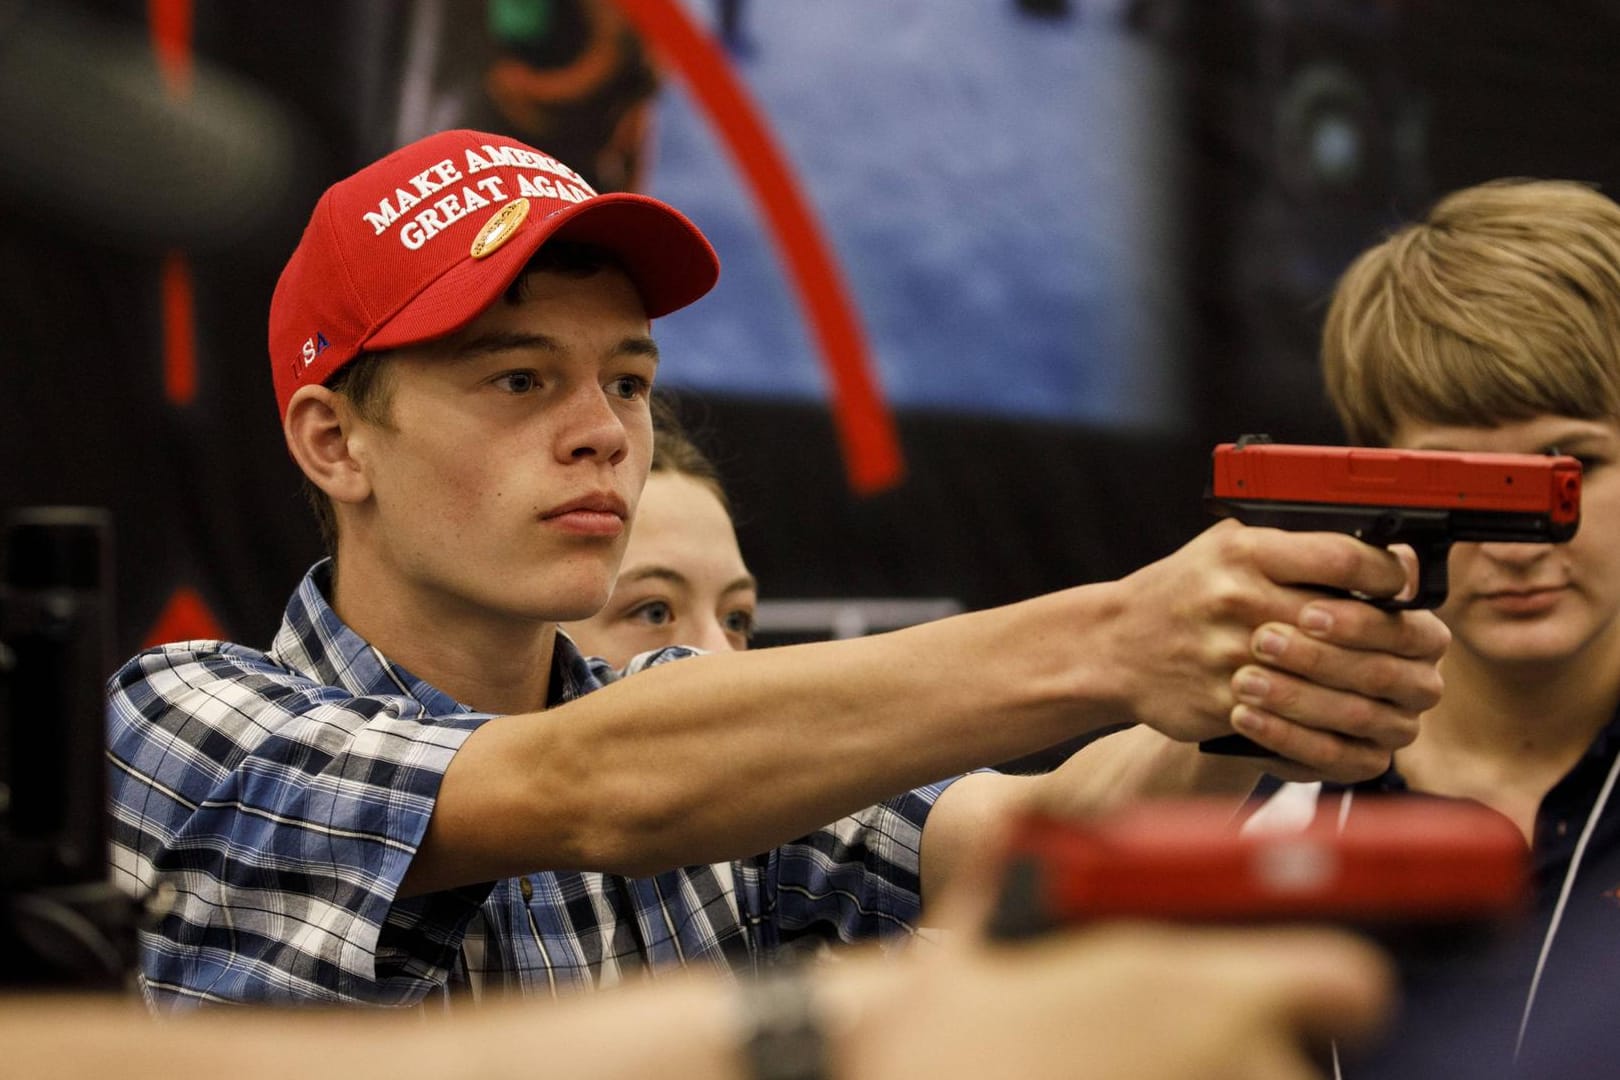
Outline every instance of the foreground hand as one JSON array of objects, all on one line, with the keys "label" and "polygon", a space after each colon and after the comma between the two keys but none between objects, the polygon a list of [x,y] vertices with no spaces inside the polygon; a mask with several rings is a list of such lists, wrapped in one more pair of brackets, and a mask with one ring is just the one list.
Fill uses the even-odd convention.
[{"label": "foreground hand", "polygon": [[1382,954],[1360,940],[1336,931],[1274,928],[1236,931],[1130,924],[1113,924],[1013,946],[988,946],[957,937],[917,956],[888,1004],[865,1009],[847,1063],[850,1077],[1130,1077],[1134,1080],[1303,1080],[1324,1076],[1318,1063],[1329,1040],[1365,1041],[1386,1021],[1394,993],[1391,969]]},{"label": "foreground hand", "polygon": [[1450,636],[1443,623],[1429,611],[1386,612],[1360,600],[1326,598],[1323,587],[1380,597],[1393,596],[1408,585],[1409,567],[1397,555],[1347,536],[1323,533],[1292,533],[1222,521],[1172,555],[1123,580],[1131,597],[1115,631],[1112,661],[1135,673],[1132,710],[1136,717],[1174,738],[1190,741],[1238,731],[1290,761],[1267,769],[1289,779],[1320,777],[1348,782],[1376,775],[1388,767],[1391,754],[1416,738],[1419,716],[1438,701],[1442,685],[1437,666]]}]

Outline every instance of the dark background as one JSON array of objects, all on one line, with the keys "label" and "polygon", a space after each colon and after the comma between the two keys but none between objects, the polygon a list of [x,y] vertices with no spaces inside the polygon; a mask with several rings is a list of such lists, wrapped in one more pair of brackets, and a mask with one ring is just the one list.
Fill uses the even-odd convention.
[{"label": "dark background", "polygon": [[[671,372],[673,391],[732,487],[745,554],[769,597],[949,597],[972,609],[1124,573],[1170,551],[1207,524],[1199,503],[1211,444],[1253,430],[1293,441],[1339,441],[1314,374],[1314,334],[1332,281],[1354,253],[1445,190],[1499,175],[1542,175],[1620,185],[1620,5],[1589,0],[1450,2],[1204,0],[1050,4],[986,0],[1015,32],[1110,33],[1157,58],[1170,92],[1154,121],[1169,167],[1155,281],[1175,302],[1153,360],[1176,377],[1176,406],[1132,425],[955,403],[890,401],[905,477],[875,494],[852,491],[830,406],[805,395],[735,393]],[[272,4],[0,1],[0,452],[3,506],[79,503],[110,508],[116,521],[117,652],[125,656],[150,640],[208,633],[266,644],[290,589],[320,550],[276,424],[264,354],[266,306],[277,274],[321,188],[394,145],[403,107],[399,87],[422,4],[334,0]],[[654,53],[628,48],[621,77],[569,115],[581,123],[619,122],[651,93],[679,94]],[[162,20],[189,9],[190,89],[177,91],[159,62]],[[600,158],[607,173],[657,182],[659,165],[624,152]],[[771,45],[763,26],[730,42],[732,61],[746,72]],[[561,32],[518,57],[535,68],[568,61],[572,39]],[[487,60],[484,26],[459,24],[461,55]],[[524,14],[516,0],[487,5],[509,31]],[[1012,306],[994,321],[1008,333],[1035,317]],[[686,10],[714,29],[722,6],[692,2]],[[857,256],[847,269],[868,282],[879,271]],[[190,354],[194,390],[173,382]],[[1072,104],[1058,96],[1038,104],[1060,112]],[[559,20],[577,4],[543,5]]]}]

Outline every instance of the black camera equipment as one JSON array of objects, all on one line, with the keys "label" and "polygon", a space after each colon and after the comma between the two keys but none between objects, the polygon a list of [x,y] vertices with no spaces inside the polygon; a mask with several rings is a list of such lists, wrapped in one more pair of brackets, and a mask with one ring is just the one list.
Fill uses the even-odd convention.
[{"label": "black camera equipment", "polygon": [[134,967],[136,904],[108,881],[104,682],[111,671],[111,525],[106,510],[78,507],[34,507],[7,515],[0,549],[0,859],[0,987],[124,988]]}]

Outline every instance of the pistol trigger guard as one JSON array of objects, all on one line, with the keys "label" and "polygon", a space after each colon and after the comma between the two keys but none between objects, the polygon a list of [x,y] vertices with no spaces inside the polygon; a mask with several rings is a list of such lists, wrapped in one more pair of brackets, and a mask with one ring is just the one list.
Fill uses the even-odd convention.
[{"label": "pistol trigger guard", "polygon": [[1400,611],[1438,608],[1446,600],[1449,589],[1448,566],[1450,543],[1413,545],[1419,560],[1419,570],[1416,594],[1408,600],[1377,600],[1375,605],[1386,611]]}]

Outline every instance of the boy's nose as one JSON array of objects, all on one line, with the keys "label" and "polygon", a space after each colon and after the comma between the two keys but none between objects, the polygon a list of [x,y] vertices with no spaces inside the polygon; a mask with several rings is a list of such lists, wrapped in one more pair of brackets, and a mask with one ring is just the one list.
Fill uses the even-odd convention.
[{"label": "boy's nose", "polygon": [[570,397],[567,405],[568,413],[561,433],[560,456],[568,461],[595,456],[616,464],[627,452],[628,440],[623,421],[599,389],[592,389]]}]

